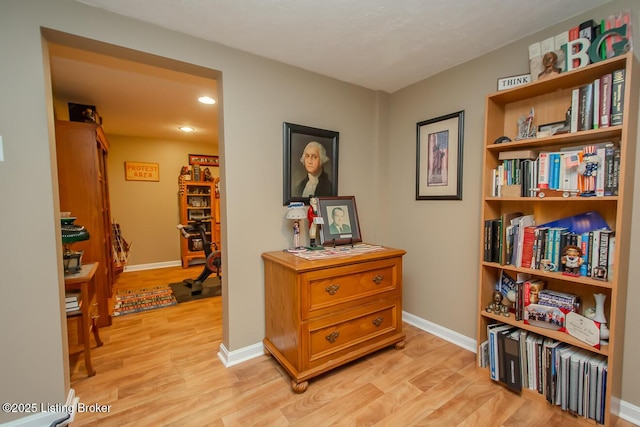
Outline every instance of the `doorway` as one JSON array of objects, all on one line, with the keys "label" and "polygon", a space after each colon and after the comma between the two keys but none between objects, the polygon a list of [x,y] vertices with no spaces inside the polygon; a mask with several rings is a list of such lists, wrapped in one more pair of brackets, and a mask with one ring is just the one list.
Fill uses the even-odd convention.
[{"label": "doorway", "polygon": [[[179,223],[178,192],[178,177],[183,166],[188,164],[189,154],[219,155],[219,125],[221,121],[221,100],[219,95],[220,73],[217,71],[51,30],[42,30],[48,43],[55,115],[56,119],[68,120],[68,102],[95,106],[109,140],[108,175],[112,220],[120,225],[122,235],[131,245],[128,270],[170,269],[180,265],[180,235],[175,226]],[[136,182],[126,180],[124,165],[126,161],[158,163],[161,177],[158,181]],[[207,95],[216,100],[214,106],[197,104],[197,96]],[[196,129],[190,134],[180,133],[177,128],[185,124]],[[183,279],[193,276],[201,267],[185,269]],[[172,273],[166,284],[180,274],[178,269]],[[219,177],[219,170],[211,168],[214,177]]]}]

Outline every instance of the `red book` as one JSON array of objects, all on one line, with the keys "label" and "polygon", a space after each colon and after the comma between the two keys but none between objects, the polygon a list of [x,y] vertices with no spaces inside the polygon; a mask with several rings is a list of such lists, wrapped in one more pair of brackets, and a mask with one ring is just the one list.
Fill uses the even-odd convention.
[{"label": "red book", "polygon": [[522,256],[521,267],[526,268],[531,268],[534,255],[533,249],[535,241],[535,226],[529,226],[524,228],[524,234],[522,252]]}]

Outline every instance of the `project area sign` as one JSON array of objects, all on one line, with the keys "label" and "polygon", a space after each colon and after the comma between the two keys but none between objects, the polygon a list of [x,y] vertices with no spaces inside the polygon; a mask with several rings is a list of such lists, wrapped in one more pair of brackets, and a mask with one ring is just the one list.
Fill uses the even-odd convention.
[{"label": "project area sign", "polygon": [[125,180],[130,181],[159,181],[159,163],[137,162],[125,161]]}]

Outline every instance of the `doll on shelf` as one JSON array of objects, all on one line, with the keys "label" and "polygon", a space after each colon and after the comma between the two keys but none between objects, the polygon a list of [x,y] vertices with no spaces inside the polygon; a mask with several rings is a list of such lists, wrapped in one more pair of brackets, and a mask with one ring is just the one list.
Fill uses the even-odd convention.
[{"label": "doll on shelf", "polygon": [[580,268],[584,261],[582,257],[582,251],[580,247],[573,245],[569,245],[564,248],[563,252],[563,256],[561,258],[561,263],[563,266],[563,274],[573,276],[579,276],[579,272]]},{"label": "doll on shelf", "polygon": [[584,147],[584,152],[582,160],[578,166],[577,170],[580,175],[579,178],[582,184],[582,191],[581,196],[596,196],[596,177],[602,163],[602,159],[596,153],[596,148],[593,146]]}]

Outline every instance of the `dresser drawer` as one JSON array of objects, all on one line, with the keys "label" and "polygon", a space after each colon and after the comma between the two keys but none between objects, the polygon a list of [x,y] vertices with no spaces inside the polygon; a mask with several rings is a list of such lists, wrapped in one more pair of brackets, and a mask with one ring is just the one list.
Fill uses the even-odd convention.
[{"label": "dresser drawer", "polygon": [[397,259],[388,259],[355,264],[336,268],[313,271],[303,274],[301,278],[302,318],[306,320],[314,317],[383,298],[387,298],[400,295],[401,261]]},{"label": "dresser drawer", "polygon": [[343,313],[339,315],[310,322],[303,327],[303,342],[308,343],[308,361],[311,367],[352,351],[359,346],[369,345],[377,339],[389,334],[399,333],[399,301],[395,299],[388,301],[382,301]]}]

